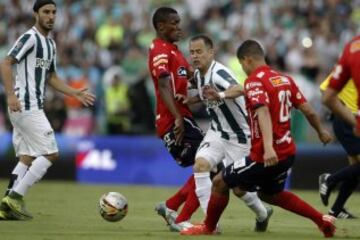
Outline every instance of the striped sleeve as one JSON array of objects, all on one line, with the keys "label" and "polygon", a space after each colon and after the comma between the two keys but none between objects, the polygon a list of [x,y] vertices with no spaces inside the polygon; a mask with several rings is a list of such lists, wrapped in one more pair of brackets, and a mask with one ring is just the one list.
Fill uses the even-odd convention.
[{"label": "striped sleeve", "polygon": [[214,83],[219,90],[223,91],[234,85],[238,85],[238,83],[235,79],[232,74],[224,69],[221,69],[217,71],[214,79]]},{"label": "striped sleeve", "polygon": [[7,55],[10,56],[14,57],[17,61],[19,61],[25,56],[29,53],[28,52],[32,50],[35,44],[34,38],[33,38],[31,34],[22,34],[24,35],[20,36],[8,53]]},{"label": "striped sleeve", "polygon": [[57,70],[57,63],[56,59],[57,57],[57,53],[55,41],[54,41],[51,39],[50,38],[50,42],[52,50],[53,51],[52,54],[53,57],[51,62],[49,72],[55,72],[56,74]]}]

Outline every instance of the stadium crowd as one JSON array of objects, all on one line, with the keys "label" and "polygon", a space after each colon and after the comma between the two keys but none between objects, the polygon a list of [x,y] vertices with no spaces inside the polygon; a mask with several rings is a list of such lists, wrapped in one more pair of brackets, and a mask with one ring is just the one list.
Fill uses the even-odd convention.
[{"label": "stadium crowd", "polygon": [[[119,0],[115,1],[87,0],[57,0],[58,13],[53,35],[58,47],[58,74],[74,87],[88,86],[97,96],[96,105],[90,110],[82,107],[80,103],[73,99],[58,95],[49,88],[47,92],[48,98],[45,108],[50,121],[57,132],[74,135],[127,133],[132,134],[154,134],[154,92],[148,72],[146,58],[149,45],[155,36],[150,19],[154,9],[159,6],[169,5],[177,9],[182,17],[184,34],[184,39],[178,44],[184,53],[188,53],[188,38],[198,33],[206,33],[214,39],[217,47],[217,58],[235,72],[242,82],[245,76],[241,71],[235,55],[235,50],[244,39],[251,38],[259,40],[267,50],[267,60],[272,67],[291,74],[299,86],[317,110],[322,111],[318,86],[332,69],[345,42],[351,39],[360,29],[360,0],[345,1],[335,0],[298,0],[294,1],[278,0],[267,1],[263,0],[185,0],[181,1],[171,0]],[[32,1],[24,0],[0,0],[0,57],[3,58],[18,36],[33,24]],[[9,126],[6,120],[6,103],[4,93],[0,84],[0,133],[8,130]],[[294,134],[298,141],[309,140],[309,132],[300,127],[296,128],[301,130]],[[204,117],[203,108],[197,108],[197,117]],[[295,124],[302,124],[302,119],[295,114]]]}]

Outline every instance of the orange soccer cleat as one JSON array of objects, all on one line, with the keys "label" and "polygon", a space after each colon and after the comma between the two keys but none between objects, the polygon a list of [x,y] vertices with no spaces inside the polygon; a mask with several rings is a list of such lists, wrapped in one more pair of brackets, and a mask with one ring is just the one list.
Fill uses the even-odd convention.
[{"label": "orange soccer cleat", "polygon": [[182,235],[212,235],[217,234],[217,230],[213,231],[208,230],[205,224],[197,224],[199,225],[195,225],[192,227],[183,229],[180,233]]}]

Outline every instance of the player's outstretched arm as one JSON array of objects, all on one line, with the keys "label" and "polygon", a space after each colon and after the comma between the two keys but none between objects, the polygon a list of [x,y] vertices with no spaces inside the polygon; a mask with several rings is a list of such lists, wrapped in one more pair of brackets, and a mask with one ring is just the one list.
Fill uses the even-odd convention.
[{"label": "player's outstretched arm", "polygon": [[199,95],[191,96],[190,97],[182,95],[183,94],[176,94],[175,96],[175,100],[178,101],[182,102],[183,104],[190,105],[195,104],[201,102],[201,99]]},{"label": "player's outstretched arm", "polygon": [[8,106],[11,112],[14,112],[21,111],[21,106],[20,102],[16,96],[14,90],[13,82],[12,65],[16,63],[17,61],[16,59],[10,56],[8,56],[0,63],[1,74],[3,81],[4,86],[7,99]]},{"label": "player's outstretched arm", "polygon": [[318,115],[309,103],[305,102],[305,103],[299,105],[298,108],[304,115],[311,126],[315,129],[318,134],[319,139],[321,140],[324,145],[325,145],[333,141],[333,138],[329,132],[322,126],[321,121]]},{"label": "player's outstretched arm", "polygon": [[276,153],[273,147],[273,141],[272,122],[271,117],[268,106],[261,106],[256,109],[256,113],[258,117],[259,126],[261,131],[264,149],[264,157],[263,155],[264,163],[264,167],[267,167],[275,165],[278,163],[278,158]]},{"label": "player's outstretched arm", "polygon": [[232,99],[236,98],[242,95],[244,95],[244,90],[242,86],[240,85],[234,85],[222,92],[217,92],[213,87],[209,86],[204,86],[203,89],[203,93],[205,98],[209,100],[231,99]]},{"label": "player's outstretched arm", "polygon": [[89,92],[87,88],[80,89],[76,89],[71,87],[66,84],[54,73],[52,73],[48,82],[50,86],[51,86],[56,90],[66,95],[75,97],[76,98],[84,105],[87,107],[92,106],[95,100],[95,96],[91,93]]}]

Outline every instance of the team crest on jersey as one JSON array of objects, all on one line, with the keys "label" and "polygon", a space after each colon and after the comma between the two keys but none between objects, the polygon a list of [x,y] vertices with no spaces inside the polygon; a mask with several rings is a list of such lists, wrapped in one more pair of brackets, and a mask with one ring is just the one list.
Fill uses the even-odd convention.
[{"label": "team crest on jersey", "polygon": [[178,76],[186,77],[187,75],[187,71],[185,67],[181,66],[180,66],[177,71]]},{"label": "team crest on jersey", "polygon": [[277,77],[273,77],[269,79],[273,86],[276,87],[284,85],[288,85],[289,83],[289,82],[288,78],[287,78],[283,76],[275,76]]},{"label": "team crest on jersey", "polygon": [[15,49],[17,51],[19,51],[23,46],[23,42],[20,41],[16,44]]}]

